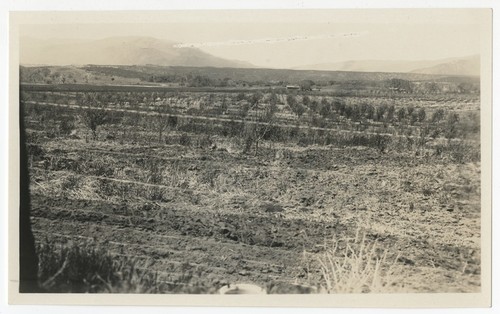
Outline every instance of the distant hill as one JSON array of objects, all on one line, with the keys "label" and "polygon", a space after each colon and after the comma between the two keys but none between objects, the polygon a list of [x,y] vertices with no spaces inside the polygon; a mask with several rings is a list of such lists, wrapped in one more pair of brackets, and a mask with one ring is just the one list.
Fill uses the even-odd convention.
[{"label": "distant hill", "polygon": [[352,60],[334,63],[326,63],[307,65],[296,67],[297,70],[343,71],[368,72],[414,73],[430,74],[445,75],[457,75],[478,76],[480,71],[479,60],[479,55],[467,57],[432,60],[415,61],[401,60]]},{"label": "distant hill", "polygon": [[446,62],[443,62],[433,66],[422,68],[416,69],[411,72],[413,73],[433,74],[440,75],[457,75],[480,76],[480,56],[472,56],[467,58],[457,59],[453,59]]},{"label": "distant hill", "polygon": [[[417,68],[429,66],[429,61],[405,61],[397,60],[393,61],[389,60],[350,60],[346,61],[333,63],[326,63],[307,65],[296,67],[293,69],[302,70],[338,71],[370,72],[382,72],[403,73],[410,72]],[[440,63],[436,62],[432,65]]]},{"label": "distant hill", "polygon": [[114,37],[98,40],[88,40],[54,39],[42,40],[30,38],[21,38],[20,57],[21,64],[40,65],[84,65],[88,64],[101,65],[144,65],[148,64],[166,66],[220,67],[235,67],[242,68],[253,67],[250,63],[225,59],[216,57],[195,48],[176,48],[174,42],[148,37]]}]

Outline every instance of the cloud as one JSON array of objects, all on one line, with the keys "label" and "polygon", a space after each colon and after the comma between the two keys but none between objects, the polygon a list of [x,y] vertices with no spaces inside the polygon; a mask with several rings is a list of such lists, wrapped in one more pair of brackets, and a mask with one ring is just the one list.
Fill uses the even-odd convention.
[{"label": "cloud", "polygon": [[360,32],[351,32],[349,33],[329,34],[306,36],[294,36],[279,38],[266,38],[247,40],[233,40],[217,42],[184,43],[174,45],[175,48],[194,48],[207,47],[230,46],[246,45],[257,44],[272,44],[290,42],[294,42],[303,41],[324,39],[341,38],[350,38],[359,37],[365,34]]}]

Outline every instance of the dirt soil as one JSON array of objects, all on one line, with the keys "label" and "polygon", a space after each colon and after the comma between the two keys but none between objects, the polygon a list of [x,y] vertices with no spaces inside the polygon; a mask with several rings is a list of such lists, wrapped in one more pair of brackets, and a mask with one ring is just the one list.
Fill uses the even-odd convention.
[{"label": "dirt soil", "polygon": [[347,148],[262,145],[258,156],[233,151],[221,141],[217,148],[203,148],[174,145],[117,145],[112,141],[86,143],[82,139],[46,140],[38,146],[41,150],[32,163],[32,216],[37,242],[46,238],[63,243],[70,241],[92,241],[107,246],[113,254],[141,259],[147,268],[157,272],[167,281],[173,281],[188,269],[195,270],[202,279],[215,285],[244,282],[276,287],[273,292],[299,292],[295,285],[310,286],[320,281],[320,273],[316,259],[330,239],[352,237],[360,229],[393,258],[399,255],[397,262],[401,270],[397,292],[480,292],[480,163],[457,164],[436,156],[417,156],[413,154],[356,147]]}]

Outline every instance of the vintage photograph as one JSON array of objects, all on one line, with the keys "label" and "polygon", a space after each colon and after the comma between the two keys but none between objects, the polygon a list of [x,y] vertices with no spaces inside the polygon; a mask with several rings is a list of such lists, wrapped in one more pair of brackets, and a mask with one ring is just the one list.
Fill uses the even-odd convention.
[{"label": "vintage photograph", "polygon": [[482,32],[491,22],[489,9],[364,10],[337,10],[146,12],[139,15],[100,12],[99,19],[88,19],[90,13],[59,13],[49,20],[46,13],[24,12],[17,29],[18,60],[19,166],[19,293],[96,294],[287,294],[394,294],[481,293],[491,289],[483,279],[484,251],[492,248],[482,245],[482,221],[490,216],[490,208],[482,208],[482,168],[485,157],[482,153],[482,111],[492,105],[483,101],[484,68],[491,67],[491,60],[484,57],[484,49],[492,39]]}]

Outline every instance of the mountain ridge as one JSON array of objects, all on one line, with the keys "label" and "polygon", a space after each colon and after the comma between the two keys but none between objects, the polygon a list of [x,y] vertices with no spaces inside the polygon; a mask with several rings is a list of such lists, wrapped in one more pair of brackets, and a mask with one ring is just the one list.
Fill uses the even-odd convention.
[{"label": "mountain ridge", "polygon": [[[201,67],[232,68],[259,68],[248,62],[236,60],[230,60],[214,56],[197,48],[187,47],[179,48],[177,42],[145,36],[117,36],[100,39],[85,39],[59,38],[41,39],[25,37],[21,39],[20,60],[23,65],[115,65],[147,65]],[[480,76],[480,62],[479,55],[433,60],[350,60],[339,62],[314,64],[292,67],[291,70],[336,71],[359,72],[408,73],[434,74],[439,75]]]},{"label": "mountain ridge", "polygon": [[142,65],[151,64],[165,66],[201,66],[224,67],[238,67],[245,68],[254,67],[250,63],[242,61],[225,59],[214,56],[196,48],[175,48],[176,42],[151,37],[129,36],[122,36],[91,40],[55,39],[42,39],[25,38],[21,41],[20,58],[21,64],[42,65],[83,65],[87,64],[106,65]]},{"label": "mountain ridge", "polygon": [[442,63],[432,66],[416,69],[412,71],[412,73],[433,74],[461,75],[474,76],[480,76],[480,58],[478,54],[473,56],[466,57],[459,59],[454,59],[447,62]]},{"label": "mountain ridge", "polygon": [[325,63],[306,65],[294,67],[293,69],[300,70],[338,71],[374,72],[409,73],[435,74],[440,75],[454,75],[479,76],[480,72],[479,65],[479,55],[474,55],[470,56],[449,58],[434,60],[350,60],[332,63]]}]

